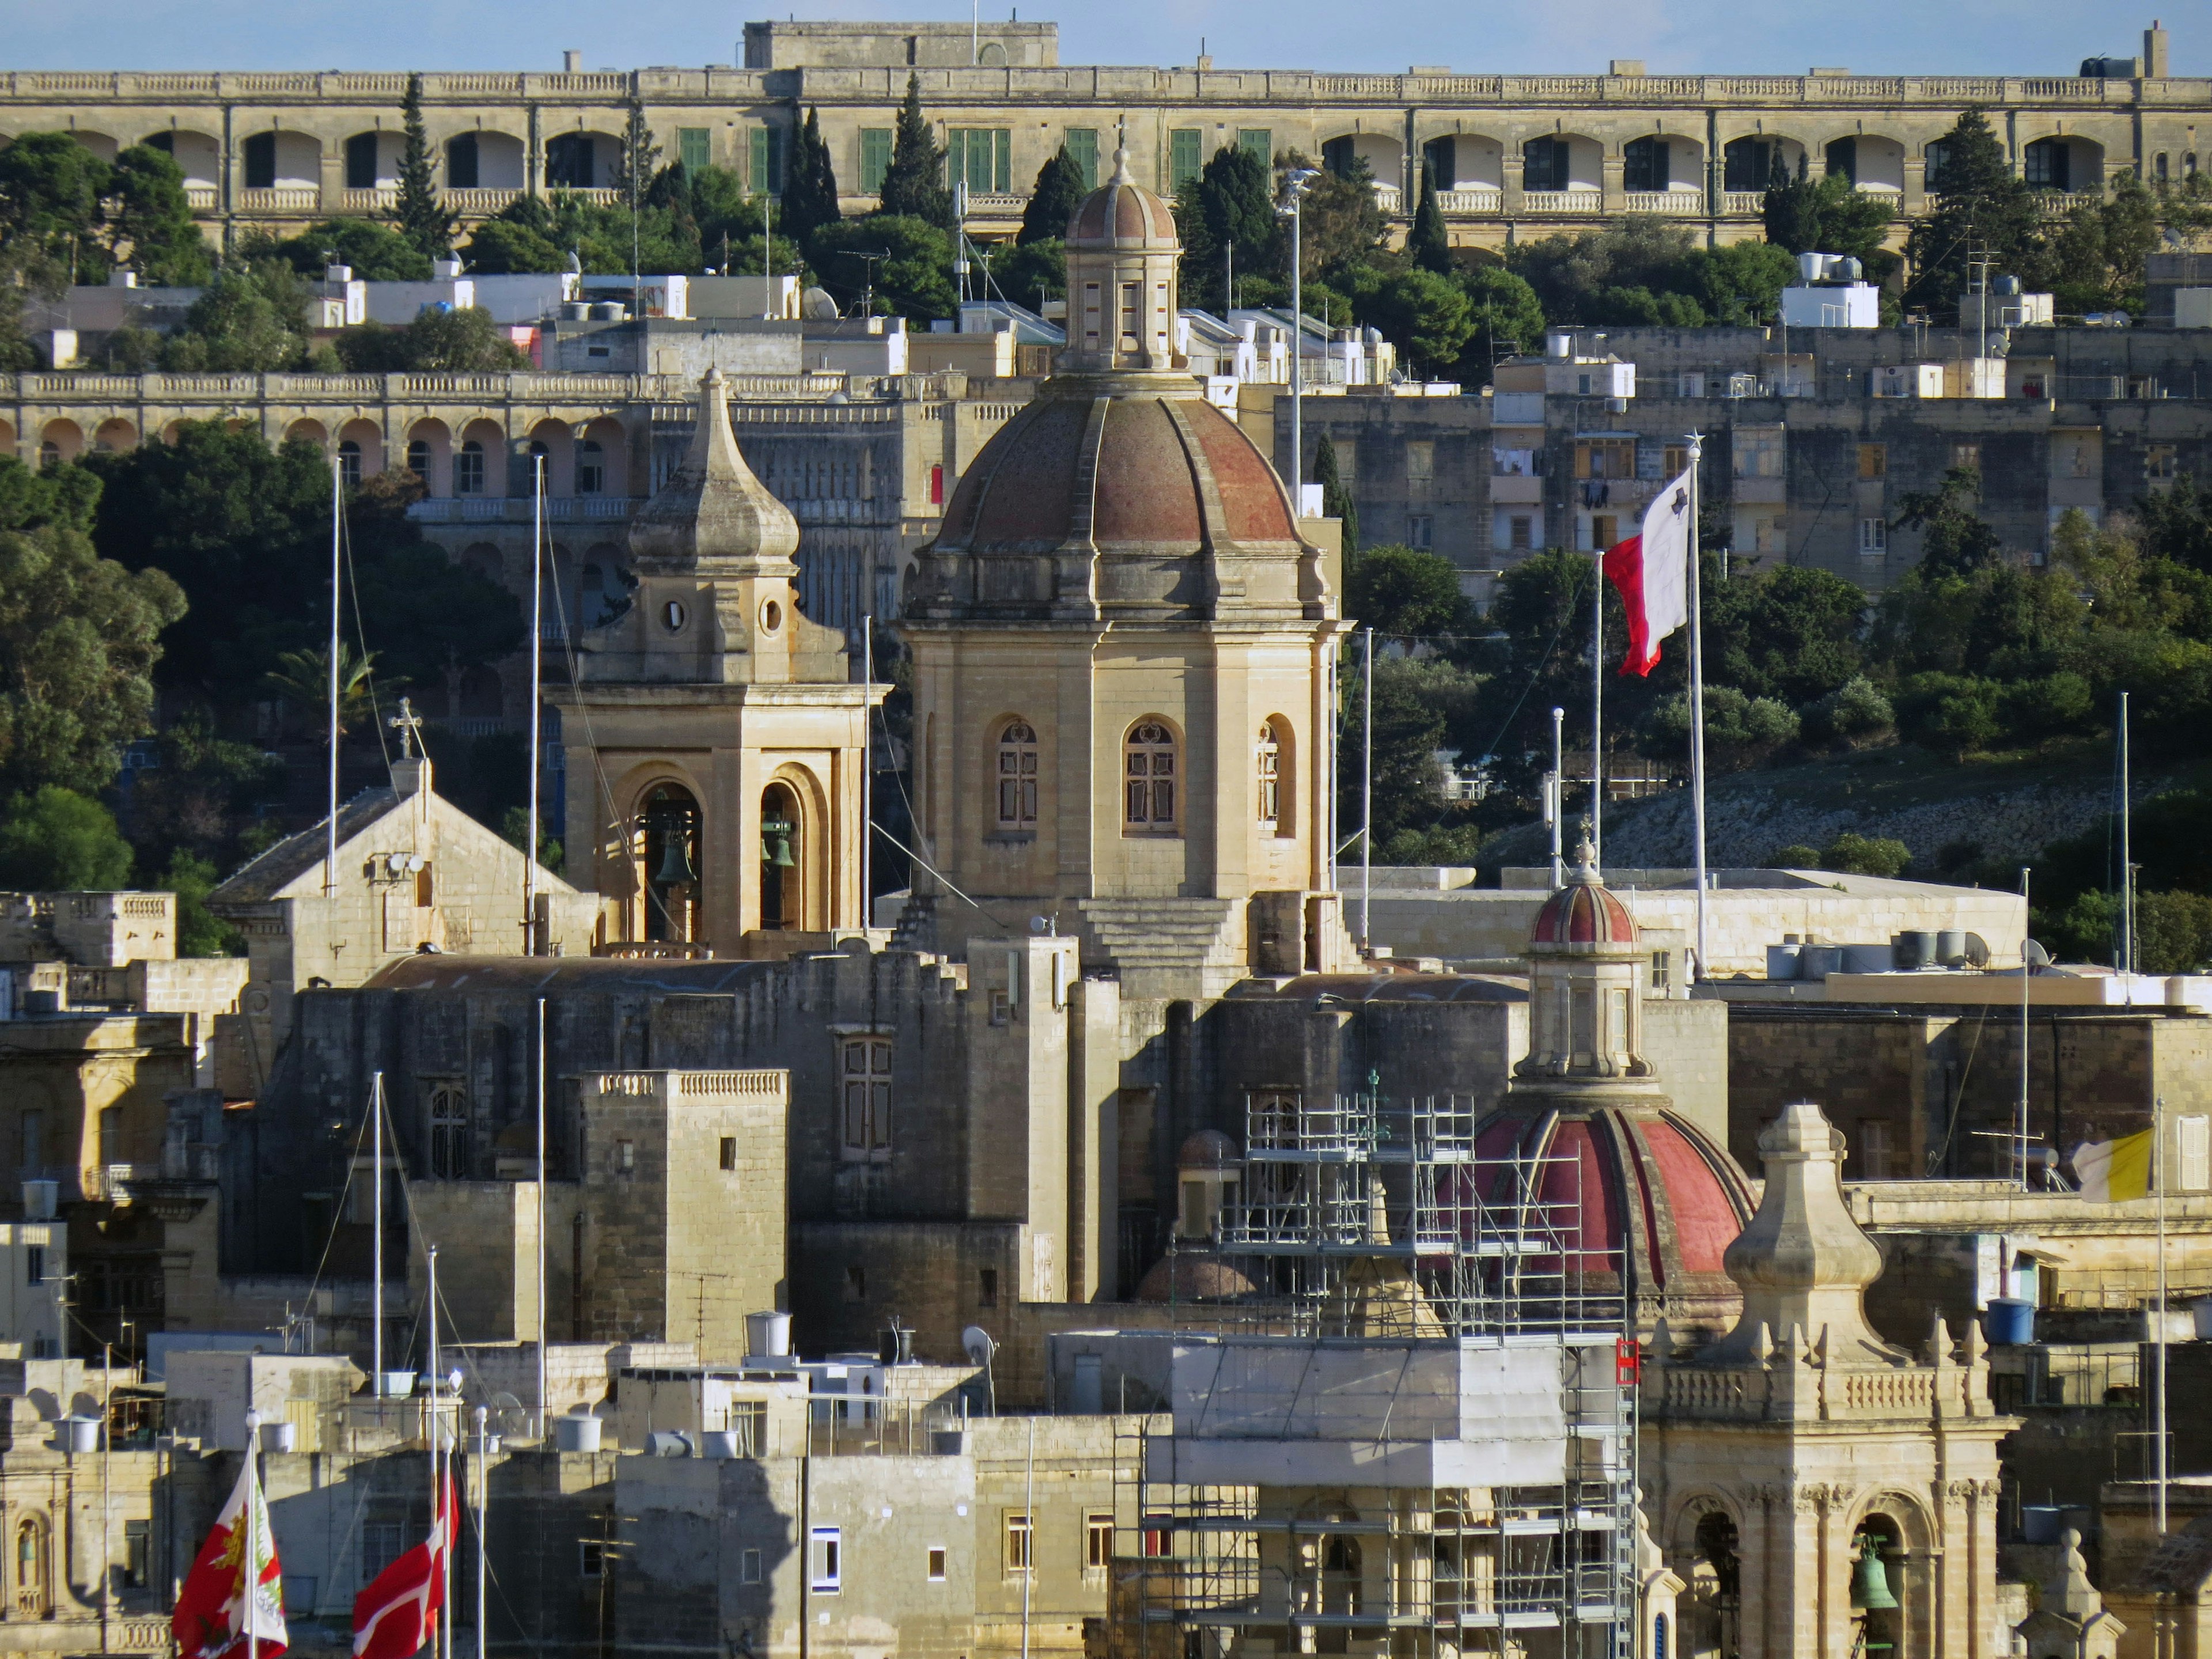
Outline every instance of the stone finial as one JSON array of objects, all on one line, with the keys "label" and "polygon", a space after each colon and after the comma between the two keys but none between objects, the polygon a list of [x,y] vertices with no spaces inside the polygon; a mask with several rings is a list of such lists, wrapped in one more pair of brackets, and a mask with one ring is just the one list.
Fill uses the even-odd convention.
[{"label": "stone finial", "polygon": [[2103,1610],[2101,1595],[2088,1577],[2078,1530],[2069,1528],[2063,1532],[2058,1562],[2053,1573],[2044,1583],[2040,1605],[2044,1609],[2058,1613],[2076,1625],[2085,1625]]},{"label": "stone finial", "polygon": [[735,441],[728,417],[728,386],[721,370],[715,366],[702,380],[694,434],[686,454],[662,487],[636,514],[629,534],[629,550],[642,568],[658,573],[694,569],[710,575],[788,577],[797,574],[794,556],[799,536],[793,514],[751,473]]},{"label": "stone finial", "polygon": [[1774,1347],[1770,1327],[1762,1320],[1758,1325],[1752,1346],[1751,1355],[1753,1363],[1761,1367],[1771,1365]]},{"label": "stone finial", "polygon": [[1940,1370],[1948,1367],[1954,1362],[1952,1340],[1947,1322],[1940,1312],[1933,1314],[1929,1350],[1930,1364]]},{"label": "stone finial", "polygon": [[1791,1358],[1801,1358],[1803,1330],[1825,1331],[1823,1362],[1832,1369],[1889,1367],[1904,1358],[1875,1334],[1864,1317],[1863,1291],[1882,1271],[1881,1254],[1850,1214],[1840,1191],[1838,1169],[1844,1142],[1814,1103],[1790,1104],[1759,1139],[1767,1176],[1759,1207],[1744,1231],[1727,1249],[1723,1265],[1744,1293],[1744,1312],[1736,1327],[1703,1356],[1708,1363],[1740,1364],[1753,1358],[1762,1326],[1792,1332]]}]

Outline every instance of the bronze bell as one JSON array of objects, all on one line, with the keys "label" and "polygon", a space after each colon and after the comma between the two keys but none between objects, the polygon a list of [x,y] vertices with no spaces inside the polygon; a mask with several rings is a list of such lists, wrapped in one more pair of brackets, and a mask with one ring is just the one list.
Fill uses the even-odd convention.
[{"label": "bronze bell", "polygon": [[762,825],[763,864],[786,868],[794,866],[796,861],[792,850],[792,837],[795,827],[791,822],[780,819],[764,819]]},{"label": "bronze bell", "polygon": [[[1859,1550],[1850,1591],[1850,1605],[1854,1611],[1880,1611],[1894,1610],[1900,1607],[1888,1584],[1885,1566],[1880,1557],[1877,1541],[1872,1534],[1862,1533],[1858,1537]],[[1887,1644],[1869,1644],[1869,1651]]]},{"label": "bronze bell", "polygon": [[657,821],[663,848],[659,867],[653,878],[654,884],[665,887],[695,884],[697,878],[690,860],[688,824],[684,816],[671,813]]}]

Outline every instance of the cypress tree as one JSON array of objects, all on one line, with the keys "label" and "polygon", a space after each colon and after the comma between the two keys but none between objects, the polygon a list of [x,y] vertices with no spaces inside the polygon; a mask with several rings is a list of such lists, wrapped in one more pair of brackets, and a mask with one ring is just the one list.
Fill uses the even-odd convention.
[{"label": "cypress tree", "polygon": [[1322,489],[1322,514],[1341,520],[1344,562],[1347,573],[1356,560],[1358,545],[1358,509],[1341,479],[1336,452],[1329,435],[1325,432],[1319,437],[1312,480]]},{"label": "cypress tree", "polygon": [[426,257],[435,259],[448,257],[456,222],[439,200],[431,153],[422,113],[422,76],[414,72],[409,77],[402,105],[404,137],[395,216],[402,235]]},{"label": "cypress tree", "polygon": [[918,76],[910,73],[907,94],[896,121],[892,155],[881,187],[880,198],[882,212],[912,216],[936,226],[949,226],[952,219],[951,196],[944,181],[945,151],[935,143],[921,106]]},{"label": "cypress tree", "polygon": [[842,218],[833,161],[819,128],[818,112],[811,108],[798,134],[779,213],[778,230],[805,249],[822,226],[836,222]]},{"label": "cypress tree", "polygon": [[1064,143],[1040,171],[1016,240],[1018,245],[1064,239],[1070,219],[1086,193],[1081,171]]},{"label": "cypress tree", "polygon": [[1454,269],[1447,231],[1432,185],[1429,167],[1425,163],[1419,171],[1419,199],[1408,237],[1407,252],[1416,265],[1441,276],[1452,276]]},{"label": "cypress tree", "polygon": [[2042,228],[2033,192],[2013,171],[2002,146],[1979,106],[1969,107],[1942,141],[1942,166],[1929,185],[1938,199],[1935,211],[1915,223],[1907,239],[1907,258],[1914,272],[1906,293],[1906,303],[1927,305],[1940,315],[1955,315],[1960,295],[1968,282],[1968,260],[1984,252],[1995,261],[1990,276],[2014,273],[2041,248]]}]

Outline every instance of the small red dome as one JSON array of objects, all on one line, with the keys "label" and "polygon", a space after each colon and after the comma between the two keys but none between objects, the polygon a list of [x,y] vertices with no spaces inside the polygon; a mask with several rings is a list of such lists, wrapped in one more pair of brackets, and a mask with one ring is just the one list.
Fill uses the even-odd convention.
[{"label": "small red dome", "polygon": [[1540,910],[1533,927],[1530,943],[1538,946],[1636,945],[1639,938],[1638,927],[1625,905],[1609,890],[1595,882],[1571,880],[1552,896]]},{"label": "small red dome", "polygon": [[1178,234],[1171,207],[1164,198],[1133,181],[1123,168],[1118,167],[1114,176],[1081,201],[1070,218],[1066,240],[1071,251],[1115,249],[1170,251],[1177,246]]},{"label": "small red dome", "polygon": [[[1669,1110],[1602,1105],[1586,1111],[1502,1109],[1477,1128],[1478,1168],[1497,1170],[1482,1196],[1494,1228],[1504,1223],[1498,1211],[1525,1209],[1515,1224],[1529,1235],[1558,1237],[1565,1261],[1534,1263],[1539,1273],[1565,1271],[1594,1292],[1626,1295],[1648,1318],[1662,1311],[1675,1332],[1723,1329],[1741,1306],[1741,1294],[1723,1269],[1723,1255],[1756,1208],[1750,1182],[1732,1158],[1687,1120]],[[1512,1173],[1516,1162],[1536,1170],[1535,1190],[1522,1197]]]}]

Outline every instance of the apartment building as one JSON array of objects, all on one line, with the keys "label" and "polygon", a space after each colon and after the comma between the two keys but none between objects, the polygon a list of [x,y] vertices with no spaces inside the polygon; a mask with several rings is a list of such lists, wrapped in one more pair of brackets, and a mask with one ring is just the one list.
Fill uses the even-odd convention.
[{"label": "apartment building", "polygon": [[[1170,194],[1224,145],[1271,155],[1293,148],[1338,167],[1365,162],[1384,213],[1407,220],[1425,167],[1455,242],[1492,248],[1632,212],[1666,216],[1719,242],[1759,235],[1760,197],[1776,165],[1842,173],[1907,216],[1923,211],[1943,136],[1968,106],[1988,109],[2014,162],[2058,211],[2102,191],[2118,171],[2178,179],[2200,165],[2212,81],[2170,76],[2165,30],[2145,30],[2141,58],[2099,59],[2046,76],[1859,75],[1828,66],[1799,76],[1651,76],[1641,60],[1612,59],[1602,74],[1514,75],[1417,64],[1397,75],[1218,67],[1207,57],[1182,66],[1062,65],[1053,23],[787,22],[747,23],[740,65],[586,70],[574,52],[562,72],[444,72],[423,76],[423,110],[448,204],[470,221],[556,189],[612,198],[634,107],[666,157],[737,169],[757,191],[778,191],[796,124],[817,109],[848,213],[871,210],[890,158],[896,110],[913,75],[976,234],[1011,234],[1040,168],[1064,143],[1095,185],[1122,143],[1139,180]],[[292,72],[19,72],[0,75],[0,139],[29,131],[70,130],[99,153],[151,141],[176,156],[194,206],[228,237],[246,228],[291,228],[332,214],[388,212],[396,198],[404,74]]]},{"label": "apartment building", "polygon": [[[1632,532],[1653,491],[1686,465],[1691,434],[1701,434],[1705,500],[1727,507],[1735,554],[1825,567],[1878,592],[1917,561],[1920,534],[1894,526],[1905,493],[1936,489],[1949,469],[1970,465],[1982,475],[1980,511],[2010,549],[2040,556],[2060,516],[2077,507],[2098,522],[2184,476],[2212,477],[2212,349],[2197,331],[2014,329],[2000,357],[1996,334],[1930,330],[1710,329],[1555,332],[1547,356],[1501,364],[1495,387],[1474,395],[1434,395],[1435,387],[1328,388],[1306,396],[1307,477],[1325,433],[1356,501],[1364,543],[1399,542],[1444,554],[1474,581],[1545,547],[1592,550]],[[1287,406],[1274,422],[1276,464],[1289,471]]]}]

